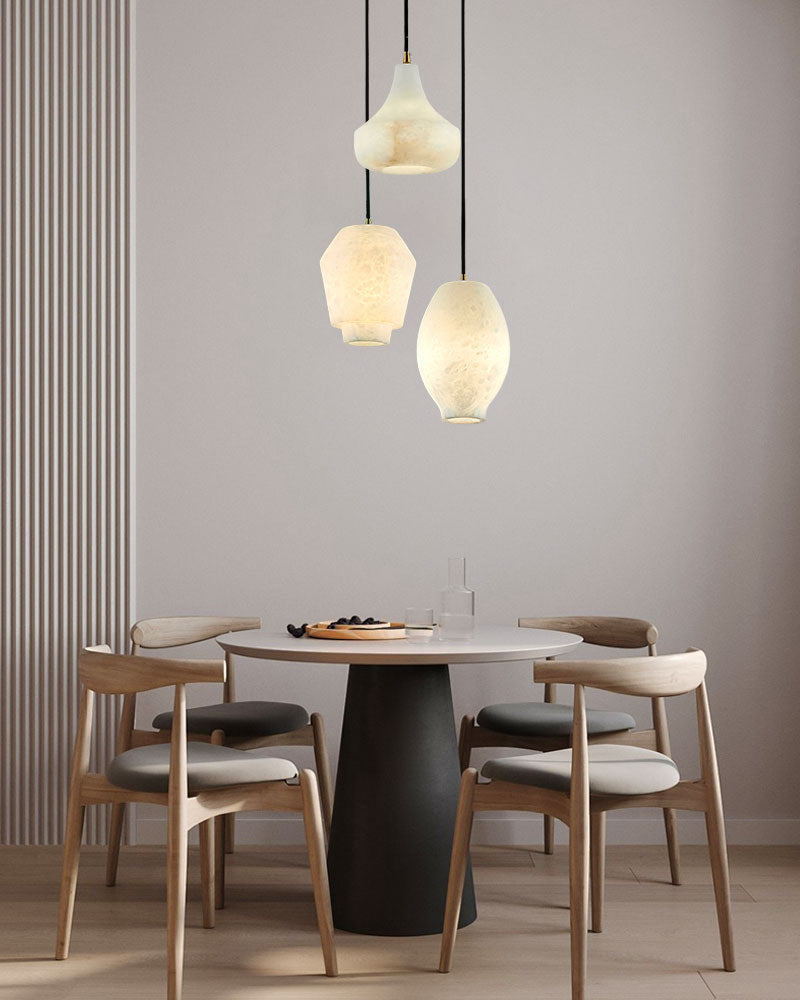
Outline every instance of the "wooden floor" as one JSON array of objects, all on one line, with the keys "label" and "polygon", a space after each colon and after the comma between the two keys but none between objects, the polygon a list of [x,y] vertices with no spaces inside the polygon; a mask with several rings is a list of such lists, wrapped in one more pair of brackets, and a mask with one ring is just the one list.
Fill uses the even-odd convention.
[{"label": "wooden floor", "polygon": [[[184,1000],[307,1000],[330,997],[334,1000],[425,1000],[442,997],[457,1000],[569,1000],[567,869],[564,847],[551,857],[523,849],[477,848],[473,853],[479,921],[459,933],[452,974],[437,974],[439,937],[384,939],[338,933],[340,978],[325,980],[314,922],[309,877],[302,850],[293,848],[240,849],[230,861],[228,903],[214,930],[201,929],[197,855],[191,857]],[[665,849],[650,847],[609,848],[606,931],[590,937],[589,982],[591,1000],[797,1000],[800,996],[800,848],[733,847],[731,859],[738,973],[720,972],[720,953],[705,849],[684,847],[685,885],[667,885]],[[125,848],[117,888],[103,886],[103,851],[93,847],[83,851],[71,958],[65,962],[52,961],[60,851],[52,848],[0,848],[0,999],[5,1000],[159,1000],[165,994],[163,850],[152,848]]]}]

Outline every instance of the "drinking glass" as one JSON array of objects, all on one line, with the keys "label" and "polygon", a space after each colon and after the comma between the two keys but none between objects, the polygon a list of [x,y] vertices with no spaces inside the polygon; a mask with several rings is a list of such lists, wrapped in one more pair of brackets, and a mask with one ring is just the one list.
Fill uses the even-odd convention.
[{"label": "drinking glass", "polygon": [[432,608],[412,608],[407,609],[405,615],[405,634],[409,642],[430,642],[434,626],[434,613]]}]

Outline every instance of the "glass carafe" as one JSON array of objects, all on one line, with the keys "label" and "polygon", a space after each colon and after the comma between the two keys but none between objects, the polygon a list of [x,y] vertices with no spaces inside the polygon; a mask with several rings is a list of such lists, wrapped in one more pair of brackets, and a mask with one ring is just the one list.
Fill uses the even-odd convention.
[{"label": "glass carafe", "polygon": [[448,559],[449,585],[441,591],[439,626],[439,638],[444,641],[469,640],[473,637],[475,618],[475,593],[466,587],[465,578],[465,557]]}]

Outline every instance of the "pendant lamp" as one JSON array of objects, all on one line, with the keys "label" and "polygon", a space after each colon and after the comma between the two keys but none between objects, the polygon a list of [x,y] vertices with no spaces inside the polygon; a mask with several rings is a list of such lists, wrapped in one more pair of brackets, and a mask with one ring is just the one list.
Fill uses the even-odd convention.
[{"label": "pendant lamp", "polygon": [[508,328],[500,305],[489,287],[483,283],[466,279],[465,153],[465,55],[464,0],[461,1],[461,280],[446,282],[437,289],[426,310],[420,325],[417,346],[417,362],[424,385],[438,406],[443,420],[450,423],[471,424],[485,421],[487,409],[502,385],[509,367],[510,351]]},{"label": "pendant lamp", "polygon": [[377,113],[354,132],[354,147],[357,161],[367,169],[392,174],[418,174],[442,171],[452,166],[459,156],[460,146],[459,130],[436,111],[429,102],[422,87],[418,66],[411,64],[408,40],[408,0],[404,0],[404,52],[403,63],[395,66],[393,82],[388,97]]},{"label": "pendant lamp", "polygon": [[377,346],[389,344],[392,330],[403,326],[415,267],[415,259],[396,230],[392,227],[368,224],[342,228],[321,257],[321,268],[331,325],[341,329],[344,343],[361,346]]},{"label": "pendant lamp", "polygon": [[[370,173],[365,170],[366,222],[362,225],[351,225],[340,230],[322,256],[320,264],[331,326],[341,329],[344,342],[356,346],[379,346],[389,344],[392,330],[403,326],[416,264],[415,259],[397,231],[391,227],[371,224]],[[369,120],[369,0],[365,0],[365,118]]]}]

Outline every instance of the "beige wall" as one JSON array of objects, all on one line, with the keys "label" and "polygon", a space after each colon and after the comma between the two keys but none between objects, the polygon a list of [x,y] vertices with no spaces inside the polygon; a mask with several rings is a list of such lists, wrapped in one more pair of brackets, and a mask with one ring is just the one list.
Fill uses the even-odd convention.
[{"label": "beige wall", "polygon": [[[138,615],[207,612],[261,613],[273,629],[334,613],[401,615],[408,603],[431,602],[445,579],[447,554],[465,554],[482,622],[513,622],[519,614],[612,613],[652,618],[661,628],[663,652],[700,644],[709,653],[711,693],[732,839],[742,841],[800,841],[796,737],[800,688],[794,629],[798,594],[800,228],[800,4],[768,0],[470,3],[469,8],[468,276],[490,283],[505,311],[512,338],[511,370],[485,426],[443,426],[416,373],[415,342],[419,319],[437,285],[458,276],[458,171],[422,178],[373,177],[373,221],[397,226],[418,260],[406,325],[387,350],[349,350],[328,323],[317,261],[340,226],[361,222],[363,182],[350,142],[362,112],[362,4],[139,0],[137,16],[137,451]],[[412,51],[431,100],[451,121],[458,118],[457,3],[412,4]],[[242,664],[240,695],[298,700],[325,713],[336,743],[344,691],[344,667]],[[456,712],[533,694],[528,666],[453,669]],[[373,108],[383,100],[401,45],[400,3],[374,3]],[[677,757],[690,770],[693,761],[691,704],[671,708]],[[657,816],[636,812],[618,820],[610,836],[639,840],[660,837]],[[540,828],[518,821],[483,828],[484,837],[535,839]]]}]

